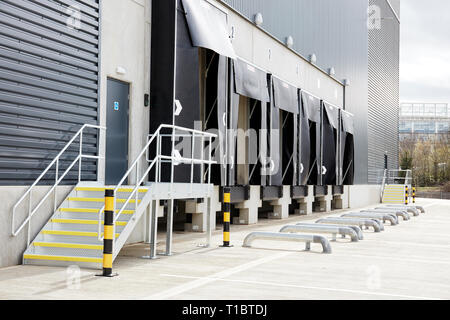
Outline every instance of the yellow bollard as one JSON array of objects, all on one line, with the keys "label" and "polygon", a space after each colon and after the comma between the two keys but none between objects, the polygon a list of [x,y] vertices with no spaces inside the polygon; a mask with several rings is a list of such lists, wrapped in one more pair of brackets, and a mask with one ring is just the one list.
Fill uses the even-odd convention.
[{"label": "yellow bollard", "polygon": [[104,224],[103,259],[103,274],[100,276],[109,277],[113,277],[117,275],[112,273],[113,248],[114,236],[114,191],[111,189],[105,189],[105,199],[104,220]]},{"label": "yellow bollard", "polygon": [[230,188],[226,187],[225,186],[223,193],[223,247],[230,247],[230,229],[231,209],[231,199]]},{"label": "yellow bollard", "polygon": [[408,186],[405,186],[406,190],[405,195],[405,205],[408,205],[408,195],[409,197],[408,192]]}]

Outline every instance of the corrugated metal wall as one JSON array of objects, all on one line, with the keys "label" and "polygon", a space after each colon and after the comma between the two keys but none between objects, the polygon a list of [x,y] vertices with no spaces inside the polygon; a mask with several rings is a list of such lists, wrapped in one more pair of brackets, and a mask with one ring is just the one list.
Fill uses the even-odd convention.
[{"label": "corrugated metal wall", "polygon": [[369,31],[369,94],[368,125],[369,157],[368,161],[369,171],[369,183],[380,183],[381,174],[384,168],[384,155],[387,151],[388,159],[388,169],[398,169],[398,128],[399,106],[399,38],[400,26],[386,0],[370,0],[368,4],[379,6],[382,19],[380,28],[371,28]]},{"label": "corrugated metal wall", "polygon": [[[98,124],[99,22],[99,0],[0,0],[0,185],[27,185],[36,179],[42,171],[79,129],[85,123]],[[95,162],[85,161],[83,167],[83,179],[95,180],[97,175]],[[83,138],[86,144],[85,153],[94,154],[97,150],[97,134],[88,134]],[[61,164],[63,170],[77,154],[76,146],[66,153]],[[73,183],[78,176],[75,169],[65,183]],[[54,172],[45,177],[44,183],[53,183]]]},{"label": "corrugated metal wall", "polygon": [[317,65],[325,70],[333,66],[338,79],[348,79],[351,85],[346,88],[346,109],[355,115],[355,184],[367,184],[368,170],[367,166],[368,162],[367,112],[368,102],[368,63],[367,0],[273,0],[222,0],[252,21],[257,12],[262,13],[264,21],[261,27],[282,41],[291,34],[294,40],[294,49],[302,55],[306,57],[315,52],[317,58]]}]

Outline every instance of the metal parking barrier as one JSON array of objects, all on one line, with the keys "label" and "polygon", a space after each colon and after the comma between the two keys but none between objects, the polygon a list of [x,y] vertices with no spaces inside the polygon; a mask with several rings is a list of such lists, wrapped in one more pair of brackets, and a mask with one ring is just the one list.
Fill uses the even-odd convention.
[{"label": "metal parking barrier", "polygon": [[360,227],[361,229],[364,225],[364,227],[369,228],[369,227],[373,228],[374,232],[381,232],[384,228],[381,221],[376,219],[354,218],[332,217],[329,218],[325,218],[317,220],[316,223],[325,224],[329,224],[352,225],[356,225]]},{"label": "metal parking barrier", "polygon": [[396,225],[399,223],[397,218],[396,215],[382,212],[381,213],[371,212],[350,212],[352,213],[347,213],[340,216],[343,217],[351,217],[364,218],[368,218],[372,219],[373,218],[381,220],[385,223],[388,221],[390,222],[390,225]]},{"label": "metal parking barrier", "polygon": [[[347,225],[343,224],[345,225],[339,225],[340,226],[347,227],[353,229],[358,236],[358,239],[363,241],[364,237],[362,230],[359,226],[355,225]],[[335,224],[322,224],[322,223],[319,225],[325,226],[329,226],[336,227],[337,225]],[[306,223],[298,223],[295,225],[303,225]],[[311,225],[318,225],[316,224],[308,224]]]},{"label": "metal parking barrier", "polygon": [[[420,210],[414,207],[410,206],[403,206],[394,207],[398,209],[405,210],[413,214],[413,216],[419,216],[419,212]],[[387,210],[385,209],[390,207],[376,207],[378,208],[374,208],[374,210]]]},{"label": "metal parking barrier", "polygon": [[344,226],[333,226],[314,224],[297,224],[295,225],[287,225],[281,228],[279,232],[281,233],[285,232],[289,233],[306,232],[321,233],[330,234],[333,236],[333,240],[336,240],[336,235],[339,234],[344,238],[348,235],[353,243],[359,241],[359,236],[352,228]]},{"label": "metal parking barrier", "polygon": [[[409,205],[408,207],[407,205],[406,208],[412,208],[417,210],[421,212],[421,213],[425,213],[424,207],[423,206],[413,205]],[[387,207],[404,208],[406,206],[398,204],[389,204],[385,206]]]},{"label": "metal parking barrier", "polygon": [[410,220],[410,216],[407,211],[393,208],[393,209],[380,210],[370,209],[361,210],[361,212],[378,212],[394,214],[398,217],[402,217],[404,221]]},{"label": "metal parking barrier", "polygon": [[332,251],[331,246],[328,240],[324,236],[318,235],[305,235],[286,233],[257,232],[251,232],[244,240],[243,247],[251,247],[251,243],[256,240],[264,240],[287,241],[291,241],[302,242],[306,243],[305,250],[308,251],[311,249],[311,243],[318,243],[322,245],[323,253],[330,254]]}]

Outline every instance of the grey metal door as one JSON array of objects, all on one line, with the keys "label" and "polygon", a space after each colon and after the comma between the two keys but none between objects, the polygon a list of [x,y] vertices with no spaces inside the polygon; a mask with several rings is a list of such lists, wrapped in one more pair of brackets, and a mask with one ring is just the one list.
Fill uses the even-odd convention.
[{"label": "grey metal door", "polygon": [[106,145],[106,159],[105,182],[108,186],[117,184],[126,172],[128,168],[128,150],[129,102],[129,84],[113,79],[108,78],[107,89],[107,124]]}]

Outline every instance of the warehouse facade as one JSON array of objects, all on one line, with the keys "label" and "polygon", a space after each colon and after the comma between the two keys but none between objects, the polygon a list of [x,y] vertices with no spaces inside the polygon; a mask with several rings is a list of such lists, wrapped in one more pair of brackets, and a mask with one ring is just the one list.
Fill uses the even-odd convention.
[{"label": "warehouse facade", "polygon": [[[78,170],[71,171],[60,184],[56,202],[62,201],[79,179],[113,185],[117,183],[146,144],[148,137],[163,123],[219,133],[215,155],[218,164],[211,168],[218,195],[224,185],[232,186],[236,212],[235,222],[252,223],[263,206],[285,206],[284,202],[308,197],[316,198],[343,195],[348,206],[375,202],[378,197],[377,175],[387,162],[389,168],[397,168],[398,135],[389,133],[398,129],[398,1],[289,1],[217,1],[95,0],[21,1],[3,0],[0,4],[0,164],[0,182],[3,193],[5,218],[0,234],[10,245],[12,253],[1,253],[0,266],[17,263],[17,253],[23,252],[25,235],[9,238],[11,225],[10,212],[16,202],[83,124],[107,126],[107,130],[88,129],[83,138],[83,154],[93,157],[83,160]],[[39,183],[36,200],[53,184],[60,173],[52,167]],[[31,234],[37,234],[51,213],[51,205],[44,205],[31,229]],[[77,146],[68,149],[60,161],[61,171],[68,169],[78,154]],[[186,182],[188,170],[181,165],[175,170],[177,182]],[[228,132],[242,130],[245,135],[251,128],[256,132],[256,141]],[[256,194],[262,205],[247,207]],[[195,180],[202,181],[201,168],[195,166]],[[142,241],[139,227],[130,241]],[[173,100],[178,100],[183,109],[177,114]],[[163,165],[162,176],[171,176]],[[257,161],[250,161],[253,149]],[[380,140],[379,134],[388,135]]]}]

